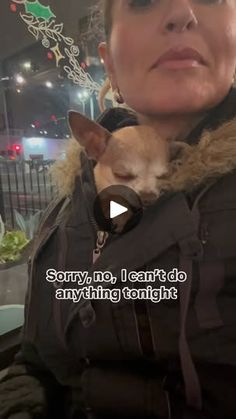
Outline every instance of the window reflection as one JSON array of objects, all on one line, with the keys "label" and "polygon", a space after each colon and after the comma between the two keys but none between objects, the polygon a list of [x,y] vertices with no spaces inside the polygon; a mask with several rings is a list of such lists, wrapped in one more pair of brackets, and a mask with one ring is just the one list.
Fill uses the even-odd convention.
[{"label": "window reflection", "polygon": [[[64,159],[66,146],[71,135],[67,122],[67,113],[70,108],[76,110],[95,120],[100,113],[97,100],[98,92],[105,78],[103,66],[97,52],[97,46],[103,35],[96,12],[91,11],[96,2],[91,0],[68,0],[64,3],[59,0],[37,1],[37,8],[26,1],[20,4],[12,0],[7,0],[1,3],[0,48],[0,212],[1,216],[0,235],[2,240],[8,232],[24,232],[27,243],[18,260],[14,255],[13,245],[9,243],[9,255],[3,257],[0,266],[0,308],[6,308],[4,319],[9,318],[10,329],[20,325],[13,320],[18,308],[23,306],[27,282],[27,263],[33,233],[36,229],[43,211],[55,196],[55,192],[50,175],[50,166],[57,159]],[[6,323],[0,332],[0,337],[6,329]],[[0,257],[3,252],[0,242]]]}]

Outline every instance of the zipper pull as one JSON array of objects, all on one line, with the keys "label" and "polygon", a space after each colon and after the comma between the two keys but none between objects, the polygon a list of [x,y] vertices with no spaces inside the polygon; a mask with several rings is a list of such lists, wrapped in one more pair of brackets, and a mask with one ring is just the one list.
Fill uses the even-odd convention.
[{"label": "zipper pull", "polygon": [[97,234],[96,248],[93,251],[93,265],[100,256],[101,252],[101,251],[105,244],[108,237],[108,233],[103,231],[98,231]]},{"label": "zipper pull", "polygon": [[200,239],[202,244],[205,245],[207,243],[209,236],[208,225],[207,223],[203,223],[201,226],[200,231]]}]

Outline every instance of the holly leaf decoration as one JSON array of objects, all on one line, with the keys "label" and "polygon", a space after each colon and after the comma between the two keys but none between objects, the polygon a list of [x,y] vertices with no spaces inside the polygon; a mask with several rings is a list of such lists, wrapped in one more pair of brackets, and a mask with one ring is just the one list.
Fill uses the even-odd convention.
[{"label": "holly leaf decoration", "polygon": [[31,14],[32,15],[37,18],[41,18],[45,20],[45,21],[51,19],[52,17],[56,17],[51,10],[50,6],[45,6],[41,4],[38,0],[33,1],[35,2],[29,1],[27,1],[24,3],[25,9],[26,12]]}]

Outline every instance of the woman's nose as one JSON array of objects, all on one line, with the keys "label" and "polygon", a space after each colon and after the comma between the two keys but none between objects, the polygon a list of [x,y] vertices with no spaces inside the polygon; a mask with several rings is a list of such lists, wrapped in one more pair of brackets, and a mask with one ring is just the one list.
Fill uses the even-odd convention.
[{"label": "woman's nose", "polygon": [[162,25],[164,32],[182,32],[187,29],[192,29],[197,26],[198,22],[197,18],[193,10],[190,0],[171,0],[166,3],[166,10],[165,15],[163,19]]}]

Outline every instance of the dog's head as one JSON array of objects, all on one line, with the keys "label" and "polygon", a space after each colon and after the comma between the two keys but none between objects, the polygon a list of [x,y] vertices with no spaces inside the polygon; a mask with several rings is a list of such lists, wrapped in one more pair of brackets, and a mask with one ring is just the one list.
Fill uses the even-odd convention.
[{"label": "dog's head", "polygon": [[84,147],[89,158],[96,160],[97,163],[94,169],[95,179],[98,192],[107,187],[113,185],[121,184],[131,188],[139,195],[144,205],[148,205],[157,199],[160,193],[158,185],[158,180],[168,172],[168,164],[171,154],[168,142],[161,139],[152,127],[142,125],[126,127],[113,132],[112,134],[107,130],[78,112],[71,111],[69,114],[69,124],[73,135],[80,145]]}]

